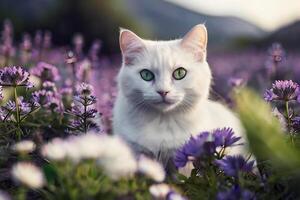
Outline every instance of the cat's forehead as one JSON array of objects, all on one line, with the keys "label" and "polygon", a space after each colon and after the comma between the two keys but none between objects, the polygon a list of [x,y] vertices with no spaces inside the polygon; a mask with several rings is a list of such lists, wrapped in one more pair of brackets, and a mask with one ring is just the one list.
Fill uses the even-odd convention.
[{"label": "cat's forehead", "polygon": [[146,44],[148,61],[150,64],[152,69],[153,68],[159,68],[157,69],[166,68],[171,68],[176,67],[176,64],[180,58],[180,49],[179,42],[178,40],[174,40],[172,41],[148,41]]}]

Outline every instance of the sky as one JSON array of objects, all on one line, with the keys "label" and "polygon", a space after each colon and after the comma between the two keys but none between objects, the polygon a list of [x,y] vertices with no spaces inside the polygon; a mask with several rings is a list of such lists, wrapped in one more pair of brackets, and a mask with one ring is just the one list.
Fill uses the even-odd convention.
[{"label": "sky", "polygon": [[167,1],[175,3],[187,8],[203,13],[214,15],[219,15],[234,16],[239,17],[251,22],[268,31],[272,31],[300,19],[300,0],[236,0],[165,0]]}]

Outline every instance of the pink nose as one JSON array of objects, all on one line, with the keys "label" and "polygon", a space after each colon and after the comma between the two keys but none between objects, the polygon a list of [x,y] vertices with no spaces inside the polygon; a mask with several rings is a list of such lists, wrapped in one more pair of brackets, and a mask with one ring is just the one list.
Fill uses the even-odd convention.
[{"label": "pink nose", "polygon": [[170,91],[157,91],[158,94],[160,94],[160,96],[164,98],[169,92]]}]

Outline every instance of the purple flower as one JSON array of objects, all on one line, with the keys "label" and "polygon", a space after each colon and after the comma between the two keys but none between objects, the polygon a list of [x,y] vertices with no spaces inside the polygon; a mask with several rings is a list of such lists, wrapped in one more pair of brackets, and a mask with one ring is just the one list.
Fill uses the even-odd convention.
[{"label": "purple flower", "polygon": [[246,200],[254,200],[256,199],[254,194],[248,190],[241,189],[239,185],[234,185],[232,188],[226,191],[220,192],[217,195],[216,199],[219,200],[241,200],[239,199]]},{"label": "purple flower", "polygon": [[60,96],[50,90],[42,89],[43,90],[35,91],[32,95],[33,101],[39,103],[42,107],[47,108],[48,108],[52,111],[58,112],[61,113],[63,112],[63,105]]},{"label": "purple flower", "polygon": [[22,67],[13,66],[11,67],[6,67],[1,70],[0,71],[0,85],[5,86],[10,86],[15,87],[20,86],[24,86],[28,88],[29,88],[33,86],[32,83],[29,82],[29,73],[22,68]]},{"label": "purple flower", "polygon": [[54,66],[50,64],[43,62],[39,62],[35,67],[31,69],[31,74],[36,76],[40,78],[43,81],[56,81],[60,80],[60,77],[58,69]]},{"label": "purple flower", "polygon": [[232,129],[230,128],[225,128],[221,129],[217,129],[214,131],[213,132],[214,142],[216,147],[224,147],[224,148],[235,145],[235,143],[239,141],[241,138],[242,137],[238,137],[234,136],[234,133]]},{"label": "purple flower", "polygon": [[184,167],[188,161],[189,159],[198,157],[200,156],[208,150],[210,153],[210,148],[204,145],[208,140],[208,138],[210,135],[210,133],[208,132],[203,132],[196,136],[191,136],[189,140],[180,148],[176,151],[174,158],[174,163],[177,168]]},{"label": "purple flower", "polygon": [[274,83],[272,84],[272,88],[269,90],[267,90],[264,96],[265,100],[269,101],[276,100],[287,101],[296,100],[299,93],[299,85],[296,83],[290,80],[278,80]]},{"label": "purple flower", "polygon": [[[26,115],[30,113],[32,111],[36,109],[40,106],[39,103],[32,101],[28,101],[30,102],[25,101],[23,97],[19,97],[18,100],[20,115]],[[9,100],[6,104],[6,105],[2,107],[2,109],[6,110],[7,115],[9,113],[16,112],[16,105],[14,101]]]},{"label": "purple flower", "polygon": [[185,152],[185,146],[184,146],[180,148],[176,151],[176,152],[173,160],[175,165],[177,168],[181,168],[185,166],[189,160],[188,157],[188,156]]},{"label": "purple flower", "polygon": [[266,90],[266,92],[264,94],[264,99],[269,102],[270,102],[276,97],[272,91],[273,90]]},{"label": "purple flower", "polygon": [[253,168],[254,162],[254,161],[247,162],[244,158],[243,156],[239,155],[237,156],[227,156],[221,160],[219,160],[215,161],[218,166],[223,170],[225,174],[229,176],[238,177],[239,172],[251,172]]}]

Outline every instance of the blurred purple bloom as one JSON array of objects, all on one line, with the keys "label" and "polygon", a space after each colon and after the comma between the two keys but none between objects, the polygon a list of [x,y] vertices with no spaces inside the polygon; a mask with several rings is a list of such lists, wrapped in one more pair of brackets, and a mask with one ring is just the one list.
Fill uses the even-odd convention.
[{"label": "blurred purple bloom", "polygon": [[52,100],[54,97],[53,93],[49,91],[43,90],[38,90],[40,91],[35,91],[32,95],[33,100],[38,103],[42,106],[44,107],[48,105],[49,105],[49,104]]},{"label": "blurred purple bloom", "polygon": [[11,67],[6,67],[0,70],[0,85],[5,86],[11,86],[15,87],[20,86],[27,86],[25,87],[30,88],[34,85],[33,84],[29,82],[29,73],[22,68],[22,67],[13,66]]},{"label": "blurred purple bloom", "polygon": [[282,61],[285,57],[285,52],[281,45],[282,44],[277,43],[273,43],[271,47],[268,50],[268,52],[272,59],[274,63],[278,63]]},{"label": "blurred purple bloom", "polygon": [[270,101],[277,100],[288,101],[292,100],[296,100],[299,93],[299,85],[296,83],[290,80],[277,80],[274,84],[273,82],[272,87],[271,89],[266,91],[264,95],[265,100]]},{"label": "blurred purple bloom", "polygon": [[30,51],[32,47],[32,44],[31,39],[29,34],[25,33],[23,36],[23,40],[21,44],[21,49],[24,51]]},{"label": "blurred purple bloom", "polygon": [[72,40],[74,47],[74,51],[76,55],[77,58],[82,58],[83,55],[81,54],[83,54],[82,51],[84,43],[84,39],[82,35],[80,34],[76,34],[73,38],[73,42]]},{"label": "blurred purple bloom", "polygon": [[91,72],[91,62],[89,60],[85,59],[86,60],[83,60],[77,64],[78,66],[76,72],[76,78],[81,82],[85,82],[89,80],[90,80]]},{"label": "blurred purple bloom", "polygon": [[216,199],[219,200],[254,200],[256,199],[254,194],[248,190],[241,189],[239,185],[234,185],[232,188],[227,191],[221,192],[218,193]]},{"label": "blurred purple bloom", "polygon": [[52,91],[50,92],[56,93],[57,91],[57,90],[56,86],[54,82],[47,81],[42,84],[42,89],[48,91]]},{"label": "blurred purple bloom", "polygon": [[34,40],[34,44],[35,48],[40,49],[41,48],[42,38],[42,32],[39,30],[38,29],[35,33]]},{"label": "blurred purple bloom", "polygon": [[32,73],[30,74],[37,76],[43,81],[56,81],[60,80],[60,77],[58,69],[54,66],[50,64],[44,62],[40,62],[35,66],[37,67],[32,68],[30,72]]},{"label": "blurred purple bloom", "polygon": [[238,177],[239,172],[251,172],[253,168],[254,162],[255,161],[249,161],[251,162],[246,161],[243,156],[239,155],[237,156],[227,156],[221,160],[219,160],[215,161],[218,166],[224,171],[226,175],[236,177]]},{"label": "blurred purple bloom", "polygon": [[246,84],[246,83],[245,79],[241,78],[231,77],[228,82],[228,84],[232,87],[240,87]]},{"label": "blurred purple bloom", "polygon": [[234,143],[238,142],[241,138],[242,137],[238,137],[234,136],[234,133],[232,129],[230,128],[225,128],[221,129],[215,129],[217,130],[213,131],[214,141],[216,147],[223,147],[225,148],[231,146],[236,145],[238,145]]},{"label": "blurred purple bloom", "polygon": [[52,35],[50,31],[46,31],[44,34],[43,43],[43,48],[45,49],[49,49],[51,47],[52,43]]},{"label": "blurred purple bloom", "polygon": [[70,52],[67,52],[66,61],[67,64],[71,64],[74,68],[74,63],[78,62],[77,61],[77,59],[75,55],[72,51],[68,51]]}]

